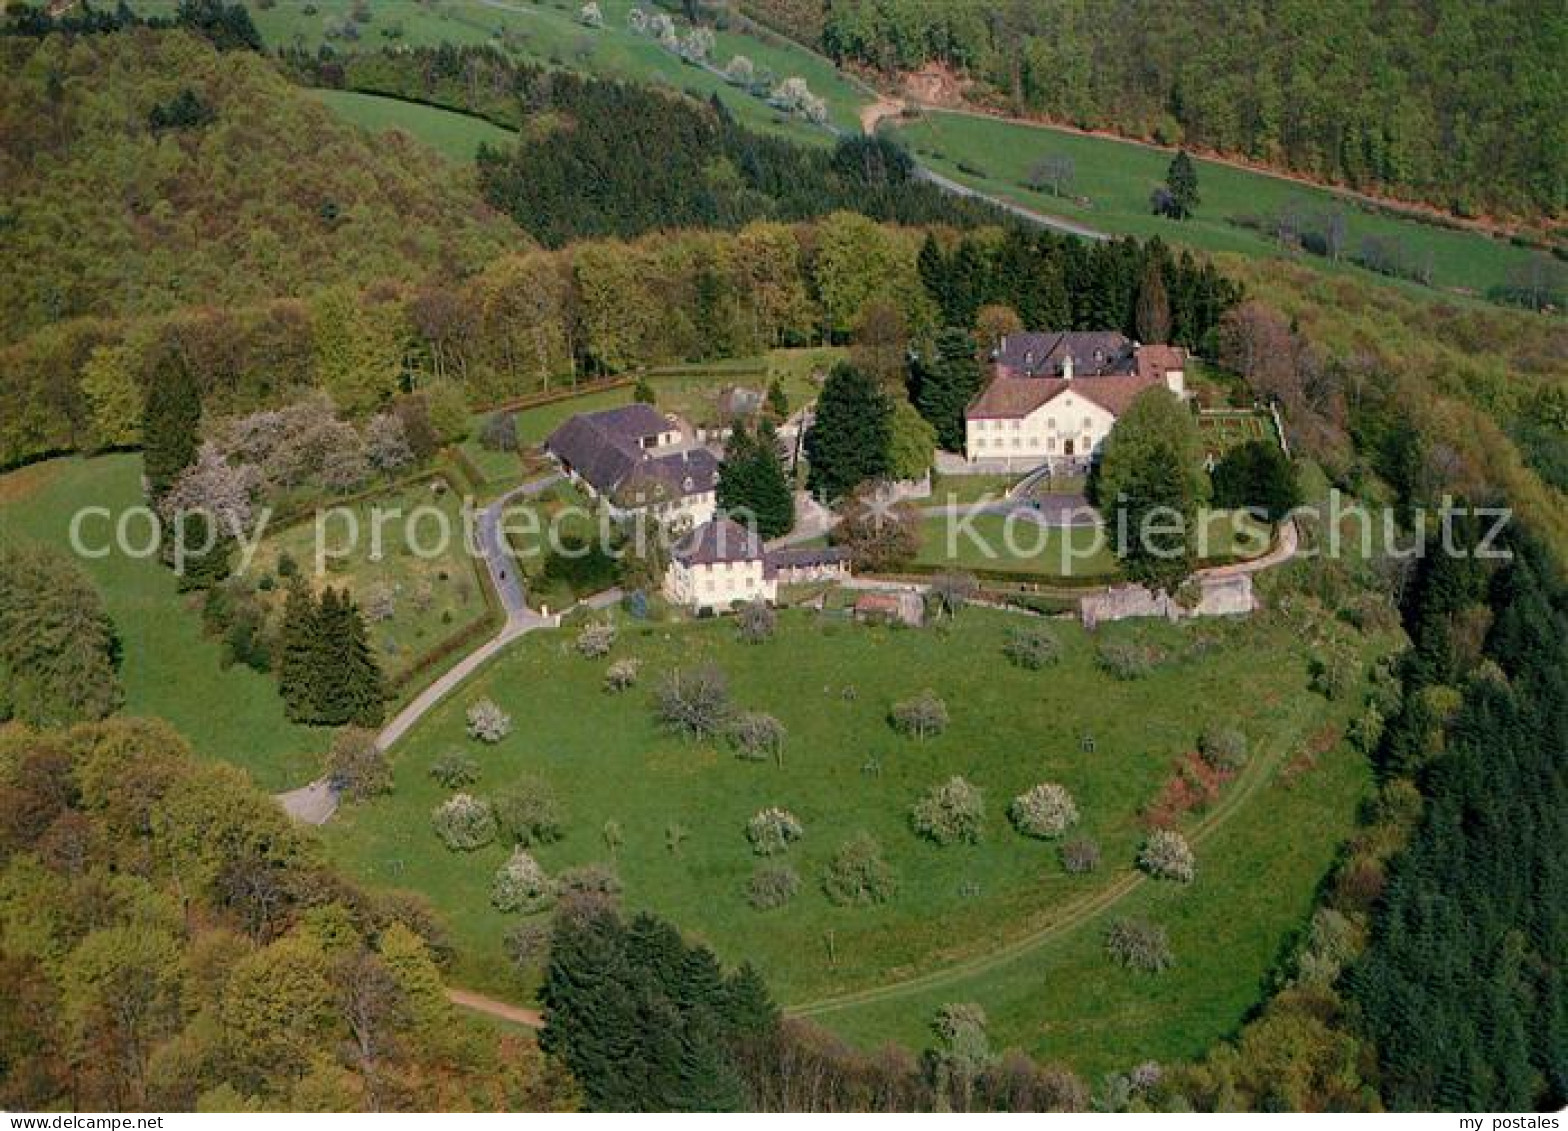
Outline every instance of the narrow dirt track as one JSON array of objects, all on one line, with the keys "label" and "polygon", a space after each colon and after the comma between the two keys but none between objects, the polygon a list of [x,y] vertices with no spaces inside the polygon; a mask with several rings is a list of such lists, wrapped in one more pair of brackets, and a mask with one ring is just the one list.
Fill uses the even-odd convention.
[{"label": "narrow dirt track", "polygon": [[542,1015],[538,1010],[524,1008],[469,991],[453,988],[447,988],[447,997],[454,1004],[462,1008],[536,1030],[542,1029],[544,1024]]}]

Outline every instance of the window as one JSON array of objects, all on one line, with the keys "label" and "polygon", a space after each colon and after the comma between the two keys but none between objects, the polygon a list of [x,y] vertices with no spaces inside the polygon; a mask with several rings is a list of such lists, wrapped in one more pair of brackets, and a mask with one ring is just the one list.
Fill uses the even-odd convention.
[{"label": "window", "polygon": [[1021,428],[1022,421],[1018,419],[1014,419],[1011,423],[1011,427],[1015,432]]},{"label": "window", "polygon": [[1053,437],[1048,439],[1047,444],[1047,450],[1054,453],[1056,449],[1056,439]]},{"label": "window", "polygon": [[1047,419],[1047,426],[1049,430],[1054,431],[1056,428],[1056,420],[1053,416]]},{"label": "window", "polygon": [[1086,415],[1083,420],[1083,427],[1086,431],[1092,428],[1092,419]]}]

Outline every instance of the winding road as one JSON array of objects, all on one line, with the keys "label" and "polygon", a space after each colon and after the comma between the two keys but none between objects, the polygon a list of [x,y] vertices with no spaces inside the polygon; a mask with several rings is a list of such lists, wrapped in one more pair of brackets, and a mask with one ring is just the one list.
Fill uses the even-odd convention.
[{"label": "winding road", "polygon": [[[559,626],[560,614],[542,615],[529,608],[520,574],[506,541],[502,520],[507,506],[515,499],[536,496],[561,481],[559,473],[534,479],[515,487],[476,513],[474,549],[483,559],[506,618],[500,630],[435,680],[386,723],[377,736],[377,746],[385,752],[438,703],[501,650],[524,635],[540,629]],[[304,824],[323,825],[335,814],[338,804],[338,792],[327,777],[319,778],[300,788],[275,795],[275,799],[291,817]]]}]

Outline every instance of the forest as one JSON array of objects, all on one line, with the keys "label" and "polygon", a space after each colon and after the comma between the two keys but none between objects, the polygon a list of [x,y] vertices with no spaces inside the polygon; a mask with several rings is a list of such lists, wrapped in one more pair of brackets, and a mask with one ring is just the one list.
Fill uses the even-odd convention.
[{"label": "forest", "polygon": [[914,176],[910,157],[889,141],[844,137],[832,148],[809,147],[742,128],[716,98],[705,101],[619,82],[515,63],[496,49],[444,46],[413,51],[387,51],[324,59],[301,52],[286,53],[284,62],[297,77],[318,85],[384,94],[466,111],[520,131],[516,146],[480,150],[480,183],[487,200],[547,246],[600,236],[633,236],[656,228],[734,228],[754,220],[801,220],[849,208],[875,219],[908,224],[998,222],[1000,214],[979,203],[957,200]]},{"label": "forest", "polygon": [[1561,60],[1568,51],[1568,14],[1525,0],[1470,5],[1423,0],[1243,0],[1076,0],[1060,3],[911,0],[742,0],[739,9],[842,60],[889,74],[942,62],[979,81],[978,99],[1016,113],[1137,137],[1210,149],[1322,180],[1427,203],[1462,215],[1501,214],[1551,223],[1568,202],[1568,90],[1560,79]]}]

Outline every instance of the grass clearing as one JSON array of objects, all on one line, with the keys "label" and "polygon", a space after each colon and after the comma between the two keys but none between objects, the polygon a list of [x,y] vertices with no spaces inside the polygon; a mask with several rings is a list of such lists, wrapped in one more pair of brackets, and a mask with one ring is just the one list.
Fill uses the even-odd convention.
[{"label": "grass clearing", "polygon": [[[98,587],[125,649],[120,674],[126,693],[125,714],[165,718],[190,740],[198,755],[227,761],[246,769],[263,789],[276,790],[300,785],[318,773],[321,755],[330,741],[330,732],[288,723],[273,679],[242,666],[221,669],[219,642],[205,635],[197,598],[177,594],[175,576],[154,558],[133,558],[117,552],[102,558],[76,559]],[[140,455],[116,454],[89,458],[60,459],[0,476],[0,531],[6,540],[28,539],[49,543],[69,552],[70,519],[84,507],[103,507],[116,516],[143,504]],[[110,537],[112,520],[94,519],[83,526],[83,534],[96,542]],[[136,540],[146,536],[146,523],[133,520],[129,529]],[[18,493],[12,485],[15,477],[28,486]]]},{"label": "grass clearing", "polygon": [[[1048,214],[1074,220],[1109,233],[1153,237],[1212,251],[1230,251],[1276,259],[1284,253],[1272,238],[1229,222],[1231,218],[1268,216],[1288,207],[1310,212],[1342,209],[1348,224],[1347,250],[1354,253],[1365,236],[1402,240],[1423,262],[1429,258],[1434,288],[1476,294],[1507,281],[1510,271],[1539,254],[1481,234],[1365,210],[1347,197],[1329,190],[1197,158],[1201,203],[1194,218],[1178,223],[1153,216],[1149,206],[1149,192],[1163,181],[1172,153],[1145,145],[972,114],[930,111],[917,120],[899,120],[894,129],[916,154],[943,173],[976,188]],[[1074,184],[1062,198],[1023,187],[1029,169],[1046,156],[1071,157],[1075,166]],[[1313,266],[1383,279],[1359,268],[1306,255]]]},{"label": "grass clearing", "polygon": [[481,143],[498,146],[510,143],[516,137],[512,132],[485,120],[470,115],[384,96],[343,90],[311,90],[311,94],[347,120],[374,133],[395,129],[403,131],[457,164],[473,163]]},{"label": "grass clearing", "polygon": [[[1206,722],[1219,718],[1290,744],[1305,737],[1295,726],[1322,717],[1322,703],[1307,691],[1306,653],[1296,633],[1261,621],[1112,625],[1093,639],[1071,622],[1055,626],[1065,648],[1062,664],[1043,672],[1025,672],[1001,661],[1001,645],[1018,618],[972,609],[947,629],[916,631],[856,626],[803,614],[784,614],[777,639],[759,646],[741,644],[727,623],[625,627],[611,657],[643,660],[642,687],[614,697],[601,690],[606,663],[578,658],[566,633],[536,633],[512,647],[427,718],[394,752],[396,791],[390,797],[346,810],[324,833],[334,859],[369,882],[426,891],[445,915],[459,949],[458,981],[516,999],[531,988],[507,966],[500,939],[512,921],[488,905],[489,879],[506,854],[498,844],[463,856],[445,851],[429,827],[429,812],[446,795],[427,770],[442,752],[464,748],[482,767],[476,794],[493,794],[523,774],[542,775],[562,797],[570,816],[566,838],[535,851],[549,870],[614,858],[631,906],[655,909],[714,946],[727,961],[756,961],[784,1003],[804,1002],[941,968],[1021,936],[1065,902],[1095,891],[1130,862],[1143,832],[1138,817]],[[790,732],[781,765],[740,761],[723,745],[691,744],[661,733],[650,714],[647,694],[661,672],[710,660],[726,671],[736,705],[775,713]],[[1101,841],[1106,873],[1081,877],[1062,872],[1053,845],[1014,834],[1003,815],[1009,798],[1043,779],[1066,783],[1084,816],[1077,830]],[[802,891],[787,908],[767,913],[750,910],[743,891],[756,861],[743,837],[746,819],[769,804],[784,806],[802,819],[806,838],[781,858],[799,870]],[[862,828],[877,837],[903,884],[890,903],[868,909],[837,908],[820,890],[821,870],[841,842]],[[928,786],[960,773],[986,791],[987,833],[980,845],[938,848],[911,832],[908,807]],[[1233,1002],[1254,1000],[1260,968],[1251,951],[1233,970],[1217,964],[1219,1010],[1200,994],[1165,1004],[1188,1019],[1193,1039],[1211,1039],[1240,1019]],[[898,737],[885,722],[890,705],[927,687],[939,688],[953,716],[947,733],[921,743]],[[1168,659],[1142,681],[1116,682],[1093,662],[1095,640],[1126,637],[1159,647]],[[483,747],[464,737],[464,709],[482,695],[495,699],[519,724],[497,747]],[[1099,1045],[1131,1058],[1142,1047],[1137,1018],[1090,1011],[1084,1025]],[[1290,914],[1308,904],[1319,873],[1301,869],[1280,883]],[[1247,925],[1275,945],[1296,920],[1278,914]],[[1334,810],[1324,836],[1342,836],[1352,816],[1349,806]],[[896,1035],[916,1040],[929,1015],[908,1020],[901,1012]],[[1238,820],[1271,828],[1268,808],[1252,804]],[[610,820],[619,825],[623,844],[612,854],[603,834]],[[824,1018],[856,1033],[855,1013]],[[1024,1009],[1034,1023],[1065,1015]],[[1080,749],[1085,731],[1096,737],[1094,754]]]},{"label": "grass clearing", "polygon": [[[318,0],[313,4],[283,0],[269,7],[245,0],[266,45],[271,49],[294,47],[314,52],[325,46],[337,51],[373,51],[396,46],[426,47],[443,44],[496,46],[521,60],[684,91],[705,99],[716,94],[737,118],[754,129],[783,134],[808,144],[828,144],[829,132],[777,112],[763,100],[725,82],[720,76],[686,63],[648,36],[631,32],[627,19],[632,7],[651,8],[634,0],[599,0],[605,26],[592,30],[579,22],[580,3],[533,3],[526,0],[440,0],[371,5],[371,21],[354,25],[359,37],[351,41],[330,33],[349,23],[349,0]],[[760,37],[733,30],[718,31],[711,61],[721,69],[738,53],[750,57],[760,73],[771,73],[777,82],[792,75],[805,78],[812,92],[828,100],[830,122],[842,130],[857,130],[860,108],[872,98],[836,70],[830,62],[779,36]],[[147,14],[171,15],[177,0],[134,0],[133,8]]]}]

